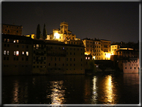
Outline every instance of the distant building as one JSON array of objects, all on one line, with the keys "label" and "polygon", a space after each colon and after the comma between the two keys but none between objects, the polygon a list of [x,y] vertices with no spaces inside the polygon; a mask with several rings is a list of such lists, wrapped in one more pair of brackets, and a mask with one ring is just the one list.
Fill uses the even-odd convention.
[{"label": "distant building", "polygon": [[84,63],[85,65],[84,47],[85,46],[73,45],[69,44],[65,44],[64,42],[53,41],[49,40],[49,41],[36,40],[34,43],[33,50],[34,50],[33,59],[33,73],[36,74],[84,74],[85,72]]},{"label": "distant building", "polygon": [[85,38],[81,41],[83,41],[85,49],[85,54],[87,55],[91,54],[92,55],[92,59],[93,58],[96,60],[110,60],[110,43],[111,41],[106,40],[92,39]]},{"label": "distant building", "polygon": [[140,67],[139,63],[139,59],[137,58],[131,58],[129,61],[127,60],[123,62],[123,73],[139,73],[139,65]]},{"label": "distant building", "polygon": [[47,40],[57,40],[62,42],[70,40],[76,40],[75,37],[76,39],[76,35],[72,34],[72,32],[68,30],[68,23],[66,22],[61,22],[60,25],[60,29],[53,29],[53,33],[49,35],[47,35]]},{"label": "distant building", "polygon": [[114,55],[116,51],[117,50],[121,47],[118,45],[113,45],[112,43],[111,48],[111,55]]},{"label": "distant building", "polygon": [[14,25],[6,24],[2,24],[2,34],[16,35],[21,36],[22,34],[22,29],[23,27],[22,26]]},{"label": "distant building", "polygon": [[31,39],[30,37],[11,35],[4,35],[3,33],[2,38],[3,42],[2,43],[2,53],[3,51],[2,60],[2,71],[3,75],[21,75],[40,74],[84,74],[85,72],[85,61],[84,50],[84,46],[80,45],[70,44],[66,44],[63,42],[61,42],[53,40],[43,40]]}]

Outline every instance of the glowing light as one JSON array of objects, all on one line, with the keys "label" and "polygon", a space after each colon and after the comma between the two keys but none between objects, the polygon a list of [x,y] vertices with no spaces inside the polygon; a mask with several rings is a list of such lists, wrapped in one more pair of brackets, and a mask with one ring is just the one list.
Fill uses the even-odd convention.
[{"label": "glowing light", "polygon": [[88,55],[87,51],[86,53],[85,51],[85,55]]},{"label": "glowing light", "polygon": [[16,40],[12,41],[15,43],[16,43]]},{"label": "glowing light", "polygon": [[59,39],[60,37],[60,35],[58,33],[54,33],[54,37],[55,39]]},{"label": "glowing light", "polygon": [[110,58],[111,53],[110,55],[110,53],[106,53],[106,57],[109,58]]},{"label": "glowing light", "polygon": [[19,51],[16,51],[16,56],[19,56]]},{"label": "glowing light", "polygon": [[26,56],[29,56],[29,52],[27,50],[26,52]]},{"label": "glowing light", "polygon": [[112,81],[112,77],[110,75],[106,77],[106,78],[105,84],[106,88],[105,92],[106,91],[107,102],[112,103],[113,101],[113,89],[112,91],[113,86]]},{"label": "glowing light", "polygon": [[24,55],[24,51],[22,51],[22,55]]},{"label": "glowing light", "polygon": [[6,55],[6,50],[4,50],[4,55]]},{"label": "glowing light", "polygon": [[95,59],[95,56],[93,56],[93,59]]}]

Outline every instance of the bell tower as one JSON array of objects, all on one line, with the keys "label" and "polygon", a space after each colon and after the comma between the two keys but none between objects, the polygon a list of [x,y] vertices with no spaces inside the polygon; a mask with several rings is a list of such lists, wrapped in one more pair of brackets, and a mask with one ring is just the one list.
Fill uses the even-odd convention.
[{"label": "bell tower", "polygon": [[68,23],[64,22],[61,22],[60,25],[60,29],[61,33],[66,34],[64,33],[68,33]]}]

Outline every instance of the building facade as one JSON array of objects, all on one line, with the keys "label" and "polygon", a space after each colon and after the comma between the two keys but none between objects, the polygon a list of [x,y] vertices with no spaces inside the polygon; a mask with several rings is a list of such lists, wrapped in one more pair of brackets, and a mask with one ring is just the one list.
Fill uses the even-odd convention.
[{"label": "building facade", "polygon": [[98,60],[110,60],[110,41],[105,40],[91,39],[86,38],[82,40],[84,44],[85,50],[85,54],[87,55],[91,54],[93,59]]},{"label": "building facade", "polygon": [[14,25],[6,24],[2,24],[2,34],[16,35],[21,36],[22,34],[22,29],[23,27],[22,26]]},{"label": "building facade", "polygon": [[11,35],[7,35],[3,34],[2,37],[2,74],[5,75],[24,75],[31,74],[32,72],[32,40],[31,38],[27,38],[23,36]]},{"label": "building facade", "polygon": [[76,40],[76,35],[72,34],[72,32],[68,30],[68,23],[66,22],[61,22],[60,25],[60,29],[53,29],[53,33],[49,35],[47,35],[47,40],[57,40],[62,42],[70,40]]},{"label": "building facade", "polygon": [[127,60],[123,62],[123,73],[139,73],[139,59],[137,58],[131,58],[129,61]]}]

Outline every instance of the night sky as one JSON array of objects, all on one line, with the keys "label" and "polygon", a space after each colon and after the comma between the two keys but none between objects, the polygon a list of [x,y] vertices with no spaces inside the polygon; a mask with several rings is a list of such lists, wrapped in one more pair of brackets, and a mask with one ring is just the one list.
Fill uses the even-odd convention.
[{"label": "night sky", "polygon": [[47,32],[48,34],[52,33],[53,29],[56,29],[60,27],[60,23],[63,21],[67,22],[69,25],[69,30],[79,38],[83,39],[84,38],[93,38],[110,40],[112,42],[120,42],[122,41],[127,42],[131,41],[132,42],[138,42],[139,38],[139,3],[137,2],[130,3],[128,2],[113,2],[115,3],[109,2],[99,2],[101,3],[95,2],[65,2],[67,3],[61,2],[2,2],[2,23],[7,24],[23,25],[23,30],[22,34],[24,35],[33,33],[36,34],[36,29],[38,24],[40,24],[41,28],[41,32],[43,32],[43,28],[44,22],[46,25]]}]

